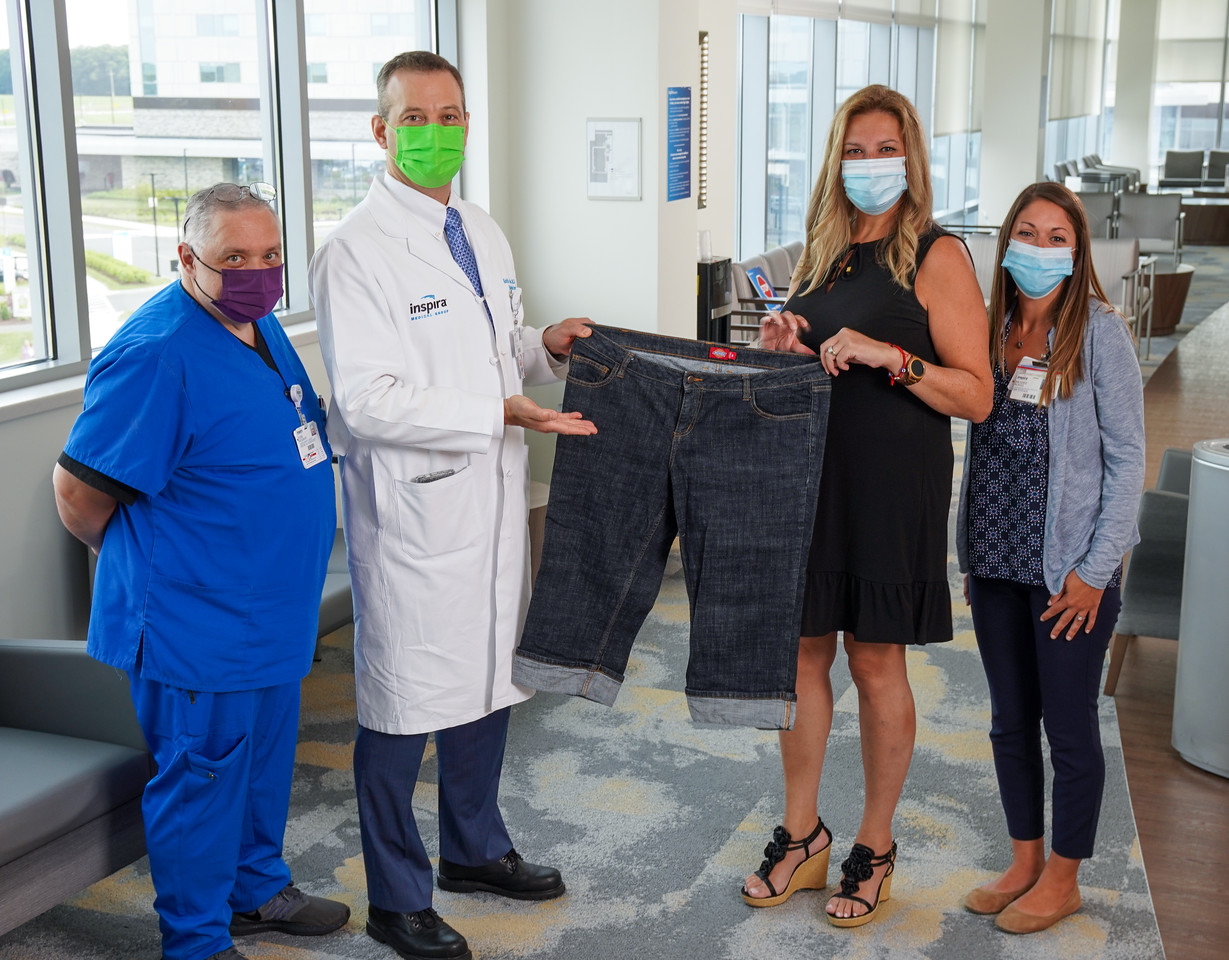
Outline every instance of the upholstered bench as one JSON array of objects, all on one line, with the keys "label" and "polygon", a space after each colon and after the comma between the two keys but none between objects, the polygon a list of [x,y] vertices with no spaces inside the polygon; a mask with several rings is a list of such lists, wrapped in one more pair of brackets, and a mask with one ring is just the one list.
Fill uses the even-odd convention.
[{"label": "upholstered bench", "polygon": [[140,804],[143,788],[155,770],[133,710],[127,679],[121,672],[89,658],[81,641],[0,640],[0,933],[6,932],[145,854]]}]

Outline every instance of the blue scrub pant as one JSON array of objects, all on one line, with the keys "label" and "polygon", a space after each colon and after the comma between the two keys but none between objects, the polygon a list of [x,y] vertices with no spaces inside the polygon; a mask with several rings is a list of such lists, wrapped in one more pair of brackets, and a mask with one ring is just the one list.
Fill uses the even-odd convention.
[{"label": "blue scrub pant", "polygon": [[191,692],[133,676],[129,681],[137,716],[159,769],[145,789],[142,809],[165,960],[202,960],[231,946],[228,928],[233,913],[255,910],[290,883],[290,871],[281,857],[297,738],[300,682],[247,691],[224,693]]},{"label": "blue scrub pant", "polygon": [[[432,906],[433,869],[423,845],[411,803],[428,734],[404,735],[385,734],[360,726],[354,748],[354,769],[369,902],[382,909],[402,913],[417,912]],[[437,755],[440,856],[467,867],[493,862],[507,854],[513,846],[498,807],[498,793],[510,708],[504,708],[475,721],[433,733]]]},{"label": "blue scrub pant", "polygon": [[1120,609],[1120,588],[1105,589],[1091,633],[1078,632],[1073,640],[1049,637],[1055,621],[1040,621],[1050,595],[1048,588],[973,576],[969,580],[972,620],[990,691],[992,718],[990,737],[999,787],[1010,837],[1023,842],[1044,837],[1044,765],[1040,736],[1044,725],[1053,768],[1051,849],[1060,856],[1079,860],[1092,856],[1104,786],[1105,768],[1097,708],[1104,658]]}]

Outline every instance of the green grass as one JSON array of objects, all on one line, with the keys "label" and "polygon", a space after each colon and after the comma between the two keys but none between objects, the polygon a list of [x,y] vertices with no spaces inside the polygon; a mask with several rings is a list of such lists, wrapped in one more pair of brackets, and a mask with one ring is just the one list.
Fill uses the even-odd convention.
[{"label": "green grass", "polygon": [[21,346],[27,340],[31,339],[31,330],[27,328],[16,330],[0,330],[0,366],[21,360]]}]

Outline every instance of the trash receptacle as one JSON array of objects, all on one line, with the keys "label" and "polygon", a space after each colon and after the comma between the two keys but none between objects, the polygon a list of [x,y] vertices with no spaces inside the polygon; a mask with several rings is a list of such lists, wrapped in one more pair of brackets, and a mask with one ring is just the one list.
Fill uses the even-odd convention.
[{"label": "trash receptacle", "polygon": [[1175,689],[1172,744],[1186,761],[1210,772],[1229,778],[1229,698],[1226,694],[1226,680],[1229,676],[1229,513],[1229,439],[1202,441],[1194,446],[1191,474],[1190,496]]}]

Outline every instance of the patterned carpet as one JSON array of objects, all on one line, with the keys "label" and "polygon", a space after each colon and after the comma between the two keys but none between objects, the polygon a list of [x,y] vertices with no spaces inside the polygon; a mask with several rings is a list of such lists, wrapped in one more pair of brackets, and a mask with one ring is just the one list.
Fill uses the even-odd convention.
[{"label": "patterned carpet", "polygon": [[[598,960],[655,956],[679,960],[773,960],[791,957],[912,960],[1162,960],[1162,951],[1130,807],[1113,702],[1102,698],[1101,722],[1109,769],[1097,853],[1082,869],[1083,911],[1048,932],[1012,938],[960,907],[962,895],[1006,866],[1007,846],[987,738],[988,708],[984,676],[952,564],[955,642],[910,652],[909,668],[918,708],[918,745],[896,821],[900,853],[892,896],[875,922],[855,930],[835,930],[821,916],[826,894],[803,891],[778,908],[751,910],[737,896],[742,877],[756,866],[781,809],[781,775],[775,734],[735,728],[698,728],[689,721],[681,687],[686,655],[688,608],[683,578],[675,560],[635,647],[627,683],[614,708],[543,694],[514,709],[502,793],[504,812],[518,848],[527,858],[560,866],[570,889],[560,901],[534,904],[437,892],[436,909],[465,934],[479,960]],[[351,633],[347,627],[325,639],[321,661],[304,683],[304,709],[286,851],[297,883],[309,892],[341,898],[354,908],[350,925],[332,936],[306,941],[277,935],[246,940],[240,946],[252,958],[347,960],[395,956],[363,934],[366,900],[350,760],[354,727]],[[160,953],[147,864],[142,860],[0,939],[3,960],[155,960]],[[836,835],[832,882],[860,817],[861,778],[855,693],[840,655],[835,672],[836,714],[821,797],[822,813]],[[426,838],[434,835],[434,763],[430,746],[415,804]],[[964,431],[953,429],[960,462]]]}]

